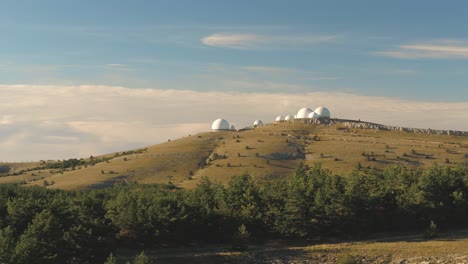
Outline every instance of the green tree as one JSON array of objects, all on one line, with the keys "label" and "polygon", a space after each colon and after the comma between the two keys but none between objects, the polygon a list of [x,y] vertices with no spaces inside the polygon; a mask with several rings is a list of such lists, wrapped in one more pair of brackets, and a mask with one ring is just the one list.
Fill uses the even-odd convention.
[{"label": "green tree", "polygon": [[0,263],[10,263],[11,261],[12,254],[16,243],[13,232],[12,228],[9,226],[5,228],[0,230]]},{"label": "green tree", "polygon": [[263,212],[262,211],[263,206],[258,185],[250,175],[234,176],[225,190],[223,200],[222,209],[225,214],[245,223],[258,224],[261,220]]},{"label": "green tree", "polygon": [[49,210],[44,210],[35,216],[31,223],[25,231],[19,238],[19,240],[15,248],[13,259],[13,263],[56,263],[61,262],[59,259],[59,252],[58,248],[61,244],[60,231],[61,228],[58,222]]},{"label": "green tree", "polygon": [[110,254],[104,263],[105,264],[115,264],[117,263],[117,259],[115,257],[112,252]]},{"label": "green tree", "polygon": [[136,256],[133,262],[133,264],[148,264],[152,263],[148,256],[147,257],[143,251],[138,255]]},{"label": "green tree", "polygon": [[249,232],[244,224],[242,224],[237,230],[234,234],[232,240],[233,238],[233,249],[238,250],[243,250],[241,251],[248,249],[248,244],[250,237],[250,232]]}]

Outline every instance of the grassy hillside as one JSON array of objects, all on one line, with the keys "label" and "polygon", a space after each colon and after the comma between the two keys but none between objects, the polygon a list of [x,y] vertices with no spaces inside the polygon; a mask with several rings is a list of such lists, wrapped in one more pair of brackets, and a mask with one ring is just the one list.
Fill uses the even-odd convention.
[{"label": "grassy hillside", "polygon": [[294,123],[277,123],[250,130],[239,132],[206,132],[137,150],[109,154],[81,160],[83,165],[78,165],[73,168],[44,168],[49,162],[23,163],[1,163],[0,167],[9,168],[8,172],[1,171],[0,183],[13,182],[21,182],[31,185],[47,185],[51,188],[74,189],[88,187],[101,187],[120,182],[159,183],[171,182],[180,187],[193,188],[203,176],[225,184],[232,176],[247,173],[256,177],[286,177],[291,175],[299,162],[311,165],[318,162],[335,174],[349,175],[353,169],[359,168],[362,174],[372,170],[381,170],[386,166],[393,164],[401,164],[410,168],[427,167],[435,163],[454,165],[468,162],[468,138],[459,136],[420,134],[392,131],[352,129],[339,126],[310,125]]}]

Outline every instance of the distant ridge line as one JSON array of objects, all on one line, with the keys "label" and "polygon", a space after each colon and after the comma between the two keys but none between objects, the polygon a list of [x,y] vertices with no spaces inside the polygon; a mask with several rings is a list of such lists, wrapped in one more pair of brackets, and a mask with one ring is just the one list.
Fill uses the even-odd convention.
[{"label": "distant ridge line", "polygon": [[327,119],[318,119],[306,118],[304,119],[295,119],[292,121],[296,123],[315,124],[336,125],[338,123],[348,128],[354,128],[367,129],[378,130],[397,131],[413,133],[445,135],[464,136],[468,136],[468,131],[449,130],[445,130],[416,128],[403,127],[397,126],[392,126],[386,125],[370,122],[358,120],[333,118]]}]

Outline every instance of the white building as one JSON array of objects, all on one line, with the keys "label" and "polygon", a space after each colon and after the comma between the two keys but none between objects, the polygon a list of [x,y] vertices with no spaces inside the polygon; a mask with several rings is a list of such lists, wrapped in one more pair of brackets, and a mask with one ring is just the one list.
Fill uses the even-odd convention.
[{"label": "white building", "polygon": [[304,119],[308,118],[308,117],[313,111],[309,108],[303,108],[301,109],[300,109],[296,115],[295,119]]},{"label": "white building", "polygon": [[220,131],[227,131],[231,129],[231,127],[228,121],[224,119],[216,119],[212,124],[212,130],[213,132]]},{"label": "white building", "polygon": [[315,111],[311,113],[310,113],[308,117],[308,118],[315,119],[316,119],[320,117],[319,114],[318,115]]},{"label": "white building", "polygon": [[254,127],[258,127],[263,126],[263,122],[260,120],[255,120],[253,125]]},{"label": "white building", "polygon": [[330,111],[325,107],[319,107],[315,109],[314,112],[318,114],[319,118],[330,118]]},{"label": "white building", "polygon": [[285,120],[285,117],[281,115],[280,115],[276,117],[275,122],[281,122]]}]

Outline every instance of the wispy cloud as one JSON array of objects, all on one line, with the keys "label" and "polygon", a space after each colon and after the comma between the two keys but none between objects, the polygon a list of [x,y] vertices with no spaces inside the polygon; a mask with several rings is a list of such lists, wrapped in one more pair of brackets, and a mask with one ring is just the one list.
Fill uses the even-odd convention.
[{"label": "wispy cloud", "polygon": [[[348,93],[326,92],[293,93],[277,92],[273,93],[207,92],[154,89],[133,89],[109,86],[62,86],[0,85],[0,156],[0,160],[24,160],[57,159],[87,156],[141,147],[209,130],[212,120],[222,117],[227,119],[237,127],[249,126],[254,119],[261,119],[266,123],[271,121],[278,115],[294,114],[298,109],[305,106],[314,107],[324,105],[330,109],[334,117],[352,118],[393,125],[429,128],[468,130],[468,103],[419,102],[379,97],[361,96]],[[250,83],[236,83],[240,85],[254,86],[260,84]],[[286,87],[284,91],[295,87]]]},{"label": "wispy cloud", "polygon": [[320,72],[314,72],[300,69],[279,67],[263,66],[245,66],[240,68],[245,71],[257,74],[263,74],[268,75],[270,79],[277,77],[289,76],[293,77],[298,80],[309,81],[337,80],[341,78],[330,76]]},{"label": "wispy cloud", "polygon": [[297,70],[289,68],[280,67],[262,66],[245,66],[241,69],[248,71],[258,73],[277,74],[288,74],[294,72],[298,71]]},{"label": "wispy cloud", "polygon": [[202,43],[209,46],[227,48],[248,50],[253,49],[263,49],[286,48],[290,48],[300,46],[304,46],[317,44],[327,42],[331,42],[335,41],[337,37],[333,35],[316,36],[300,35],[272,35],[250,34],[222,33],[216,33],[200,39]]},{"label": "wispy cloud", "polygon": [[248,88],[249,91],[253,89],[257,91],[269,92],[286,91],[292,92],[290,93],[305,92],[312,87],[301,84],[297,84],[284,82],[260,81],[248,80],[223,80],[222,83],[227,86],[230,87],[244,88]]},{"label": "wispy cloud", "polygon": [[452,40],[438,40],[425,43],[421,43],[402,45],[394,50],[382,51],[373,53],[376,55],[394,58],[403,59],[468,59],[468,41]]},{"label": "wispy cloud", "polygon": [[123,64],[115,63],[109,63],[111,64],[107,64],[106,66],[113,67],[124,67],[127,65]]},{"label": "wispy cloud", "polygon": [[303,80],[310,81],[330,81],[342,79],[339,77],[323,77],[317,76],[315,77],[307,77],[303,78]]}]

